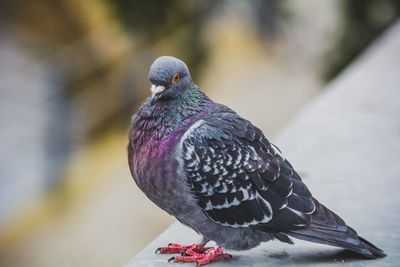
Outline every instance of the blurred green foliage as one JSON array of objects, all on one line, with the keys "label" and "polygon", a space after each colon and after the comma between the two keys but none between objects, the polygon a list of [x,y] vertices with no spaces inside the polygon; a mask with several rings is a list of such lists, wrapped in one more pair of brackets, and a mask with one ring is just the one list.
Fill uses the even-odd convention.
[{"label": "blurred green foliage", "polygon": [[141,45],[143,49],[165,38],[173,38],[174,43],[178,52],[177,56],[181,57],[184,61],[191,62],[190,67],[193,75],[196,76],[207,55],[207,50],[202,33],[215,7],[221,5],[222,1],[214,1],[210,0],[204,1],[188,1],[166,0],[133,1],[127,0],[107,0],[109,4],[113,7],[116,18],[120,20],[127,30],[137,39],[141,39]]},{"label": "blurred green foliage", "polygon": [[328,81],[336,76],[347,66],[379,35],[400,16],[400,0],[341,0],[341,9],[343,18],[342,23],[342,29],[340,34],[336,40],[336,44],[328,56],[327,63],[322,75],[324,80]]}]

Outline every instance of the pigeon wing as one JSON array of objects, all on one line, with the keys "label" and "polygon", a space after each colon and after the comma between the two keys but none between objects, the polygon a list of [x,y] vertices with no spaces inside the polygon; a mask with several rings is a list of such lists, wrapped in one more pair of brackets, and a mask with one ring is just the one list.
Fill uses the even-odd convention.
[{"label": "pigeon wing", "polygon": [[280,151],[265,138],[262,132],[248,121],[231,112],[211,114],[198,122],[198,126],[186,133],[182,141],[182,160],[185,173],[199,205],[207,216],[215,222],[226,226],[241,227],[257,226],[269,230],[280,232],[303,227],[308,225],[310,221],[310,215],[315,209],[315,204],[310,193],[290,164],[281,156]]}]

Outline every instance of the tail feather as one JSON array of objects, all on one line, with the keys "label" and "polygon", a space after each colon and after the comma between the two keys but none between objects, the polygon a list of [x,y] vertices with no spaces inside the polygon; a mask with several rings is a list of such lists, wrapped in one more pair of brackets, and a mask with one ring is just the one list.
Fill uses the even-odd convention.
[{"label": "tail feather", "polygon": [[304,240],[324,244],[340,247],[356,252],[367,258],[378,258],[386,256],[384,252],[368,241],[358,235],[355,230],[345,224],[345,223],[341,218],[331,211],[315,200],[317,208],[313,215],[312,214],[311,223],[306,228],[290,230],[287,234],[293,237]]},{"label": "tail feather", "polygon": [[380,249],[365,239],[360,236],[357,237],[361,240],[361,242],[365,244],[369,250],[375,257],[376,258],[385,257],[386,255],[383,250]]}]

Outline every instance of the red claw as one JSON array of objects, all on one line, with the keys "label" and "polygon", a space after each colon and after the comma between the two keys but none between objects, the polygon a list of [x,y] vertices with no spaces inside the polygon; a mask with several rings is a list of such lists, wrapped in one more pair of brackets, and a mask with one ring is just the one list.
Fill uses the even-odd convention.
[{"label": "red claw", "polygon": [[182,255],[180,256],[171,257],[168,261],[181,262],[196,262],[196,267],[200,266],[205,265],[211,262],[230,259],[232,256],[223,252],[222,248],[220,246],[212,247],[207,247],[201,246],[197,244],[193,244],[188,246],[184,246],[177,244],[170,244],[166,247],[157,248],[156,252],[165,253],[182,253]]},{"label": "red claw", "polygon": [[173,243],[171,243],[167,245],[169,246],[164,247],[156,248],[158,249],[154,252],[157,253],[163,254],[176,253],[185,253],[189,250],[194,251],[201,253],[202,253],[211,248],[212,247],[205,247],[197,244],[193,244],[184,246],[179,244]]}]

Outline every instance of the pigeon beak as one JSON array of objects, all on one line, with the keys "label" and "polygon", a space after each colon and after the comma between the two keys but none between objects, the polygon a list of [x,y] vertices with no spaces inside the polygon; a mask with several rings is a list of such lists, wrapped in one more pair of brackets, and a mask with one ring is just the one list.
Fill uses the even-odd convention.
[{"label": "pigeon beak", "polygon": [[151,88],[151,94],[152,92],[151,100],[151,104],[155,104],[153,103],[159,98],[161,93],[165,90],[165,87],[164,86],[160,86],[152,85]]}]

